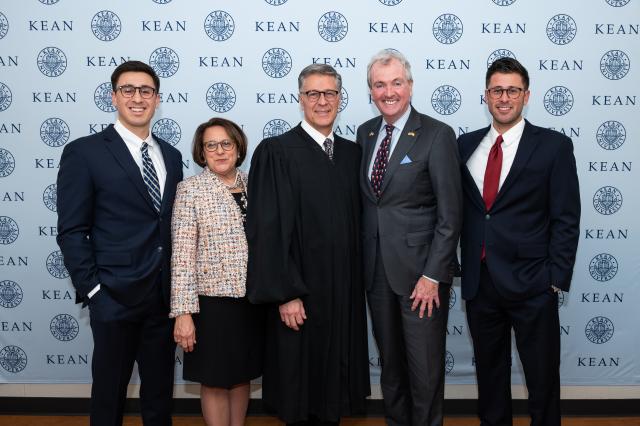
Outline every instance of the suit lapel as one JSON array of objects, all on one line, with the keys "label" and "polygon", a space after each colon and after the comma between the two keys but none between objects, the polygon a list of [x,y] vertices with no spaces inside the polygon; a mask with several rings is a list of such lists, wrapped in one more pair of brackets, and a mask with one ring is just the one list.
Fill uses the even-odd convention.
[{"label": "suit lapel", "polygon": [[110,125],[104,132],[104,138],[106,147],[112,154],[116,160],[125,171],[135,187],[141,195],[147,202],[151,208],[155,211],[152,200],[149,194],[146,186],[142,178],[142,175],[138,166],[132,157],[130,152],[125,143],[112,125]]},{"label": "suit lapel", "polygon": [[408,119],[403,129],[399,130],[402,132],[388,162],[382,185],[381,192],[384,193],[384,191],[393,177],[394,173],[400,164],[402,159],[404,158],[420,136],[419,132],[421,125],[420,117],[416,111],[412,108]]},{"label": "suit lapel", "polygon": [[531,155],[537,146],[539,141],[536,135],[538,131],[529,122],[525,120],[525,126],[523,133],[519,142],[514,161],[507,176],[494,201],[494,206],[496,205],[508,190],[511,185],[515,182],[527,163]]},{"label": "suit lapel", "polygon": [[466,180],[467,184],[464,186],[469,189],[471,199],[472,199],[479,209],[484,210],[485,206],[482,196],[466,164],[470,157],[475,151],[490,129],[490,125],[483,131],[478,133],[478,137],[474,139],[469,138],[464,143],[460,145],[460,152],[462,168],[462,177]]},{"label": "suit lapel", "polygon": [[361,172],[363,179],[360,181],[363,182],[363,189],[365,193],[372,201],[377,202],[377,199],[371,186],[369,172],[369,167],[371,163],[378,135],[378,132],[381,126],[382,118],[380,117],[374,121],[370,128],[366,129],[366,133],[363,147],[365,161],[361,162]]},{"label": "suit lapel", "polygon": [[165,181],[164,190],[161,202],[161,213],[167,208],[167,204],[166,200],[174,197],[168,197],[168,192],[170,187],[169,183],[174,182],[177,178],[175,174],[176,167],[172,165],[173,158],[169,158],[169,153],[168,144],[156,136],[152,134],[152,136],[158,145],[164,161],[166,172],[166,176]]}]

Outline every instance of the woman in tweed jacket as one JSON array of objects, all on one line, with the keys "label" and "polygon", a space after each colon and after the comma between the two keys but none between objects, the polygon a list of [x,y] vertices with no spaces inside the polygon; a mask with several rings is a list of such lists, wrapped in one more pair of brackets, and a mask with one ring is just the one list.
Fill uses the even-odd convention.
[{"label": "woman in tweed jacket", "polygon": [[184,379],[201,383],[201,405],[206,424],[243,425],[249,398],[250,380],[259,376],[262,370],[262,321],[260,307],[250,305],[245,296],[247,261],[247,244],[244,226],[247,201],[246,192],[247,175],[238,169],[246,156],[247,139],[239,126],[227,119],[213,118],[198,127],[194,137],[192,154],[195,162],[204,168],[201,174],[186,179],[178,185],[172,220],[172,272],[171,317],[175,317],[174,340],[185,351],[183,371]]}]

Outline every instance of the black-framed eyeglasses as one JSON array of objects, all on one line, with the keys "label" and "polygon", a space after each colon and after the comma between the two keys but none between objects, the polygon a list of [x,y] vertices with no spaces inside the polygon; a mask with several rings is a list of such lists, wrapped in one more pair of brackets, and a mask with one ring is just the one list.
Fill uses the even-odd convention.
[{"label": "black-framed eyeglasses", "polygon": [[521,94],[524,90],[523,88],[515,87],[501,88],[503,87],[495,87],[486,89],[486,91],[492,99],[500,99],[505,91],[509,99],[515,99],[519,98]]},{"label": "black-framed eyeglasses", "polygon": [[336,100],[340,92],[335,90],[327,90],[323,91],[311,90],[302,93],[312,102],[316,102],[320,100],[321,95],[324,95],[325,100],[328,102],[332,102]]},{"label": "black-framed eyeglasses", "polygon": [[207,141],[203,143],[205,150],[209,152],[215,152],[217,151],[219,146],[221,146],[224,151],[228,151],[232,150],[235,145],[235,143],[229,140],[223,140],[218,142],[214,141]]},{"label": "black-framed eyeglasses", "polygon": [[149,99],[153,97],[156,93],[156,89],[152,87],[148,86],[139,86],[127,85],[117,86],[116,91],[120,91],[123,97],[127,98],[131,98],[135,96],[135,92],[138,91],[143,99]]}]

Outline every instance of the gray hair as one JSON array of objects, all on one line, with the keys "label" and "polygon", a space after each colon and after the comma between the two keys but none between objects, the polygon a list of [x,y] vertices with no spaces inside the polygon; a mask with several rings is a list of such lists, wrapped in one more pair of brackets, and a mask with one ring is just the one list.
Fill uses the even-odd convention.
[{"label": "gray hair", "polygon": [[389,48],[380,51],[373,56],[370,61],[367,67],[367,79],[368,87],[371,88],[372,87],[371,76],[371,70],[374,64],[379,63],[382,65],[387,65],[394,59],[398,61],[403,67],[405,71],[405,77],[409,83],[413,81],[411,70],[411,66],[407,59],[402,53],[395,49]]},{"label": "gray hair", "polygon": [[303,69],[300,73],[298,77],[298,87],[299,91],[302,90],[303,85],[306,78],[311,75],[324,75],[336,78],[337,90],[341,92],[342,84],[342,78],[340,74],[330,65],[324,64],[319,64],[317,63],[309,65]]}]

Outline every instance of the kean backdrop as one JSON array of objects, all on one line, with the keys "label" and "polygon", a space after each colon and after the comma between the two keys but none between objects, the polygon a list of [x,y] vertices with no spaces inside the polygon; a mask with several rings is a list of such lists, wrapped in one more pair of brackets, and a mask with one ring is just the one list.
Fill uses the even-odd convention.
[{"label": "kean backdrop", "polygon": [[[251,152],[263,137],[284,132],[301,120],[296,78],[301,69],[311,63],[331,63],[343,76],[344,86],[336,133],[353,140],[358,124],[377,114],[366,85],[366,64],[380,48],[397,48],[407,56],[413,67],[415,108],[450,124],[459,134],[487,125],[490,121],[483,98],[484,74],[489,63],[499,56],[514,56],[530,69],[532,94],[524,115],[535,124],[553,128],[573,138],[578,167],[583,208],[578,256],[572,289],[560,298],[562,353],[562,384],[615,385],[640,384],[640,359],[637,355],[640,258],[636,236],[639,206],[636,167],[639,151],[640,0],[431,0],[364,0],[342,1],[274,0],[221,1],[188,0],[25,0],[0,3],[0,383],[89,383],[92,342],[87,312],[74,303],[74,293],[56,243],[56,174],[62,149],[68,141],[101,130],[116,118],[110,100],[109,74],[123,61],[134,58],[150,63],[161,77],[161,105],[154,119],[153,131],[183,151],[185,176],[200,172],[190,159],[191,137],[197,125],[213,116],[224,116],[241,124],[249,137]],[[446,363],[448,384],[474,383],[472,349],[458,283],[452,288]],[[375,343],[370,339],[372,381],[378,381],[378,361]],[[513,383],[522,383],[519,364],[515,355]],[[176,352],[177,377],[181,377],[182,352]]]}]

